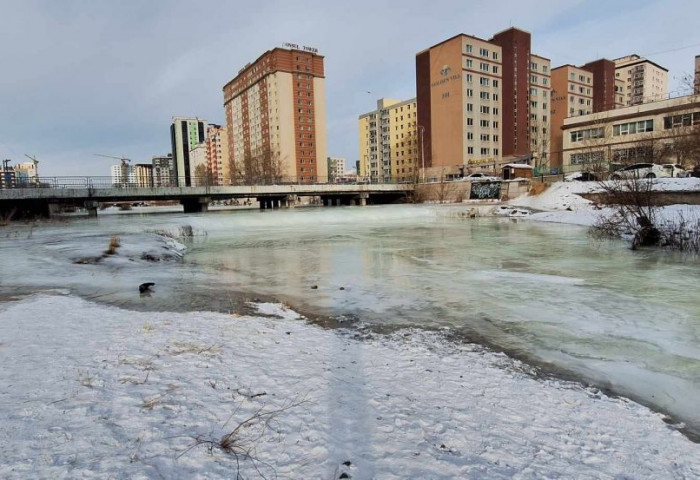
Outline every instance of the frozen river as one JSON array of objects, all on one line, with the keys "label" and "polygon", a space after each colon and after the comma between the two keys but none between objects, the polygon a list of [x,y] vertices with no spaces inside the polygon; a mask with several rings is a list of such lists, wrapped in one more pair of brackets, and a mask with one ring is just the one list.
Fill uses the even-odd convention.
[{"label": "frozen river", "polygon": [[[67,289],[89,299],[138,310],[237,310],[245,307],[244,299],[275,297],[306,313],[332,318],[349,325],[355,322],[380,326],[450,327],[457,333],[551,369],[631,397],[673,414],[700,433],[700,299],[692,293],[700,280],[699,260],[659,251],[629,251],[623,243],[592,241],[584,228],[496,218],[468,219],[458,215],[459,207],[403,206],[220,212],[201,214],[102,215],[95,220],[78,218],[43,224],[31,230],[26,225],[0,228],[0,297],[47,288]],[[191,225],[196,235],[184,241],[188,251],[181,261],[148,262],[141,259],[143,252],[166,252],[153,230],[176,232],[181,225]],[[81,264],[74,261],[100,255],[114,234],[121,238],[120,254],[97,264]],[[157,283],[152,297],[139,296],[137,286],[146,280]]]}]

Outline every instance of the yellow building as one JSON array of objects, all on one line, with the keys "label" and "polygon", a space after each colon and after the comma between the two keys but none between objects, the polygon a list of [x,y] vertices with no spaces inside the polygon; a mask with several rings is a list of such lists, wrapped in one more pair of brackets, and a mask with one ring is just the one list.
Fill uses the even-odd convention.
[{"label": "yellow building", "polygon": [[401,101],[383,98],[377,101],[377,110],[360,115],[358,122],[359,146],[360,158],[358,176],[368,178],[375,182],[388,181],[405,182],[414,181],[417,177],[420,169],[421,149],[417,126],[417,106],[416,99]]}]

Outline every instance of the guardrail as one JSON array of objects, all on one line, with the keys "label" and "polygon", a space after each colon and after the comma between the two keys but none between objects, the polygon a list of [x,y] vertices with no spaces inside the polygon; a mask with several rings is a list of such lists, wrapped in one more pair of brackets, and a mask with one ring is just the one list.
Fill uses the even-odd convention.
[{"label": "guardrail", "polygon": [[312,185],[316,184],[333,185],[361,185],[384,184],[396,184],[407,183],[394,180],[361,177],[354,179],[349,179],[345,177],[341,179],[335,179],[317,178],[313,181],[303,180],[297,177],[286,177],[247,179],[240,179],[223,183],[214,182],[210,177],[183,177],[167,181],[161,181],[156,179],[115,181],[112,177],[70,176],[59,176],[57,177],[39,177],[27,179],[18,179],[0,183],[0,189],[30,188],[63,189],[95,189],[99,188],[122,189],[126,190],[131,189],[175,187],[182,188],[230,186]]}]

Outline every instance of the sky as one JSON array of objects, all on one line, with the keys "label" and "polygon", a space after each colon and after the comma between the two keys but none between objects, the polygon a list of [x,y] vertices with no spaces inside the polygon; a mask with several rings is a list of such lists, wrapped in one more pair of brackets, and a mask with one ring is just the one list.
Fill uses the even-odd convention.
[{"label": "sky", "polygon": [[189,0],[0,0],[0,159],[11,159],[13,164],[27,160],[24,154],[38,157],[40,176],[108,176],[112,160],[94,154],[126,156],[136,163],[150,163],[152,156],[170,153],[170,124],[173,116],[199,116],[213,123],[225,124],[222,88],[245,64],[285,42],[316,47],[325,58],[328,155],[346,158],[350,167],[358,157],[357,116],[375,109],[378,98],[408,99],[415,97],[415,53],[461,32],[487,39],[512,25],[532,33],[532,52],[552,59],[552,67],[567,63],[579,65],[603,57],[612,59],[632,53],[643,55],[669,69],[669,90],[678,91],[680,77],[693,71],[695,55],[700,54],[700,3],[695,0],[602,0],[524,0],[342,1],[273,1]]}]

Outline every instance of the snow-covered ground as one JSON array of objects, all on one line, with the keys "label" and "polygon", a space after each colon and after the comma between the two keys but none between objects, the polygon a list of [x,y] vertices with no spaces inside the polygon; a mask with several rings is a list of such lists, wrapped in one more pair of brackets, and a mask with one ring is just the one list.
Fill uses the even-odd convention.
[{"label": "snow-covered ground", "polygon": [[[445,333],[405,330],[386,336],[366,334],[362,331],[328,330],[308,324],[282,305],[263,304],[257,317],[202,313],[146,313],[121,310],[58,294],[36,296],[0,305],[0,470],[1,478],[232,478],[239,465],[245,478],[320,478],[389,479],[412,478],[700,478],[700,448],[663,421],[663,416],[625,399],[610,398],[597,391],[566,382],[533,378],[523,364],[477,346],[451,341]],[[242,423],[226,452],[220,445]],[[255,461],[232,454],[246,450]]]},{"label": "snow-covered ground", "polygon": [[[579,194],[592,193],[602,191],[600,184],[596,182],[574,182],[557,182],[538,195],[524,195],[512,200],[508,203],[511,207],[532,209],[538,211],[527,217],[532,220],[588,226],[594,225],[601,216],[610,214],[614,211],[609,208],[603,208],[584,198]],[[695,192],[700,191],[700,178],[661,178],[653,180],[653,190],[669,192]],[[700,205],[672,205],[659,208],[658,214],[660,222],[664,222],[675,219],[682,214],[686,219],[693,218],[700,218]],[[501,214],[510,214],[503,207]]]}]

